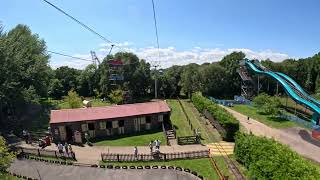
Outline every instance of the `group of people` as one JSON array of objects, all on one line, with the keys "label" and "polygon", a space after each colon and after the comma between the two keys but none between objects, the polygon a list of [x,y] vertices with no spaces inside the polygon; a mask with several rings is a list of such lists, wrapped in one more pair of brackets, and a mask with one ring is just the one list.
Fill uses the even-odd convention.
[{"label": "group of people", "polygon": [[75,153],[73,151],[71,144],[68,144],[66,141],[63,145],[60,141],[57,146],[59,152],[61,156],[62,156],[66,155],[63,153],[66,153],[68,157],[73,157],[71,158],[75,159]]},{"label": "group of people", "polygon": [[160,152],[160,147],[161,141],[160,140],[156,140],[154,141],[150,141],[149,146],[151,152],[152,154],[155,150],[155,152]]}]

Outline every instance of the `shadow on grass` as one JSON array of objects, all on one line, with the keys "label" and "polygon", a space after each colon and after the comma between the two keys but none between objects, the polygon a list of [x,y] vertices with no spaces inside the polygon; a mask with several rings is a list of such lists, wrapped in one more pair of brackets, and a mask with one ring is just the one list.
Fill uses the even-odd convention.
[{"label": "shadow on grass", "polygon": [[282,118],[269,116],[268,115],[267,119],[274,122],[281,122],[279,123],[284,122],[291,122],[289,120]]},{"label": "shadow on grass", "polygon": [[153,130],[145,131],[141,132],[132,134],[119,135],[115,135],[110,137],[106,137],[96,138],[90,139],[91,144],[92,143],[95,143],[106,140],[115,140],[128,137],[131,137],[143,135],[148,135],[156,133],[162,132],[162,129],[157,129]]}]

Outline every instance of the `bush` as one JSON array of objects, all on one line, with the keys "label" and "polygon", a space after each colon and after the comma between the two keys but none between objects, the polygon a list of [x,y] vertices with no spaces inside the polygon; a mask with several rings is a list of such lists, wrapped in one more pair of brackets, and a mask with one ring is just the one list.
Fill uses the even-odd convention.
[{"label": "bush", "polygon": [[253,103],[253,105],[257,108],[259,113],[261,114],[270,115],[278,115],[280,111],[281,103],[280,98],[278,97],[272,97],[264,93],[262,93],[260,94],[254,98]]},{"label": "bush", "polygon": [[203,113],[203,112],[206,108],[218,122],[225,130],[227,134],[221,134],[224,140],[233,141],[234,139],[235,134],[239,129],[239,121],[231,115],[231,114],[221,107],[220,108],[217,104],[210,100],[205,97],[203,97],[201,93],[197,92],[192,95],[192,101],[195,106],[198,110],[199,112]]},{"label": "bush", "polygon": [[281,144],[273,140],[262,137],[258,137],[250,134],[237,133],[235,140],[235,145],[234,154],[237,160],[241,163],[248,169],[248,173],[251,178],[264,179],[320,179],[320,172],[318,167],[310,162],[304,159],[295,152],[294,152],[288,147]]}]

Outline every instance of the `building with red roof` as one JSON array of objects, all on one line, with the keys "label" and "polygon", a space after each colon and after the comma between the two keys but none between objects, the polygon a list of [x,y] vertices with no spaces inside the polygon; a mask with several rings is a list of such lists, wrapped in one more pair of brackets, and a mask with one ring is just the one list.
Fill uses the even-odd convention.
[{"label": "building with red roof", "polygon": [[170,121],[170,109],[165,101],[154,101],[156,102],[151,102],[131,104],[87,108],[52,110],[49,124],[50,122],[51,131],[54,141],[62,141],[82,143],[86,134],[91,138],[101,138],[109,136],[114,136],[124,134],[134,133],[159,128],[162,126],[163,121]]}]

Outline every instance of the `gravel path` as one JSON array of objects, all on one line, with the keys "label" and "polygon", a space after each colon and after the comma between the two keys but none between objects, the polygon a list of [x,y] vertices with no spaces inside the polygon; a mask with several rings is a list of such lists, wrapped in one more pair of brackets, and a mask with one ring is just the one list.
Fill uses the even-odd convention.
[{"label": "gravel path", "polygon": [[98,180],[103,180],[107,179],[114,180],[174,180],[194,180],[198,178],[188,173],[172,170],[122,170],[114,170],[97,168],[85,167],[74,166],[58,165],[47,163],[35,161],[25,160],[15,160],[11,165],[11,166],[8,170],[13,173],[25,176],[39,179],[44,180],[87,180],[91,179]]},{"label": "gravel path", "polygon": [[275,129],[268,126],[262,123],[250,118],[249,123],[247,120],[247,116],[233,110],[224,106],[221,106],[231,113],[235,117],[240,121],[241,125],[245,128],[247,132],[252,132],[253,134],[267,137],[272,138],[282,143],[288,145],[292,149],[301,155],[307,158],[320,163],[320,142],[316,140],[311,137],[311,132],[303,128],[298,127],[279,129]]}]

